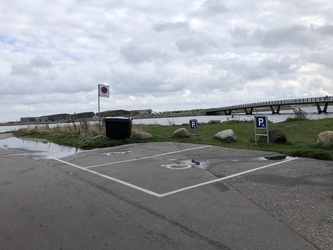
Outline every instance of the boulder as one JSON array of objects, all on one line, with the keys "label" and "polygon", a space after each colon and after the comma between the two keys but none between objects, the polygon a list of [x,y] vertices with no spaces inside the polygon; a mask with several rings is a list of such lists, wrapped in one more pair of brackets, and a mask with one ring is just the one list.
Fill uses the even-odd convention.
[{"label": "boulder", "polygon": [[214,137],[220,140],[227,142],[235,142],[237,140],[237,136],[232,129],[226,129],[228,130],[224,130],[219,132],[214,135]]},{"label": "boulder", "polygon": [[[270,130],[269,131],[269,142],[274,143],[285,143],[287,140],[285,133],[279,129],[275,128]],[[263,136],[259,138],[260,143],[261,142],[266,142],[267,139],[266,136]]]},{"label": "boulder", "polygon": [[319,144],[321,146],[329,147],[333,147],[333,131],[326,131],[324,132],[323,132],[317,135],[317,144]]},{"label": "boulder", "polygon": [[287,140],[285,133],[279,129],[278,129],[274,128],[276,129],[271,129],[269,132],[269,141],[272,143],[285,143]]},{"label": "boulder", "polygon": [[146,132],[141,131],[139,132],[138,132],[134,134],[133,135],[134,138],[141,139],[148,139],[152,138],[152,135],[151,134]]},{"label": "boulder", "polygon": [[183,128],[178,128],[180,129],[175,130],[173,134],[173,137],[179,138],[190,137],[190,133],[187,129]]}]

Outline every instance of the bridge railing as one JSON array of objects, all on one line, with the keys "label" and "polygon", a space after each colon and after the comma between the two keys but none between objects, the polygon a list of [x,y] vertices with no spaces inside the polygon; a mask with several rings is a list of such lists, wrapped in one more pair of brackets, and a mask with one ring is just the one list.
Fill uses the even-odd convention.
[{"label": "bridge railing", "polygon": [[327,96],[325,97],[320,97],[304,98],[294,99],[280,100],[261,102],[244,104],[228,106],[217,108],[208,109],[205,111],[212,111],[210,112],[219,111],[226,111],[240,109],[251,108],[260,107],[264,107],[278,105],[298,104],[302,104],[319,103],[333,102],[333,96]]}]

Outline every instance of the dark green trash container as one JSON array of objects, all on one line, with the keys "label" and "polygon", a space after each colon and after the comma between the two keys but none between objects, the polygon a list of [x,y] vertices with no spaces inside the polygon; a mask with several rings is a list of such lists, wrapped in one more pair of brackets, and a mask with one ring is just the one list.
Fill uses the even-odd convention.
[{"label": "dark green trash container", "polygon": [[120,117],[106,117],[104,121],[105,121],[106,133],[107,138],[112,139],[121,139],[130,138],[131,134],[132,124],[132,118]]}]

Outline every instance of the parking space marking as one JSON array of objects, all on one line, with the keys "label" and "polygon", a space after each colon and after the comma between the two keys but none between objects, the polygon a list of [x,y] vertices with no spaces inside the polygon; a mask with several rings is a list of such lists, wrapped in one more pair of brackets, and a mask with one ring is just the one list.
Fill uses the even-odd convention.
[{"label": "parking space marking", "polygon": [[84,167],[88,169],[98,167],[110,165],[125,163],[130,162],[142,160],[147,159],[154,158],[167,155],[173,154],[180,153],[188,151],[196,150],[206,148],[212,147],[211,145],[208,145],[204,146],[192,148],[181,150],[174,151],[150,156],[145,156],[132,159],[125,160],[121,161],[113,162],[106,163],[95,165]]},{"label": "parking space marking", "polygon": [[209,181],[201,183],[183,188],[169,192],[162,194],[159,196],[160,198],[174,194],[188,190],[196,188],[202,186],[210,184],[221,181],[239,176],[249,173],[257,171],[263,169],[268,168],[272,166],[278,165],[284,163],[297,159],[298,158],[291,158],[280,162],[278,162],[260,167],[253,169],[252,169],[235,174],[224,177]]},{"label": "parking space marking", "polygon": [[71,166],[96,175],[113,181],[124,185],[132,188],[143,192],[154,196],[156,197],[160,197],[160,194],[157,193],[150,190],[146,189],[140,187],[124,181],[120,180],[104,174],[85,168],[69,162],[63,161],[63,160],[51,157],[50,158],[57,161]]},{"label": "parking space marking", "polygon": [[165,165],[162,165],[160,166],[165,167],[169,169],[176,170],[182,170],[192,168],[192,165],[190,164],[169,164]]},{"label": "parking space marking", "polygon": [[[298,159],[297,157],[295,158],[290,158],[283,161],[278,162],[270,164],[256,168],[245,171],[235,174],[220,178],[205,182],[190,186],[179,189],[165,193],[161,194],[152,191],[132,184],[113,177],[91,170],[63,160],[52,157],[50,157],[51,159],[79,169],[96,175],[113,181],[124,185],[140,191],[145,193],[156,197],[161,198],[192,189],[206,185],[221,181],[232,178],[247,174],[253,172],[263,169],[282,164]],[[153,157],[157,157],[156,155]],[[163,155],[165,154],[160,154]]]}]

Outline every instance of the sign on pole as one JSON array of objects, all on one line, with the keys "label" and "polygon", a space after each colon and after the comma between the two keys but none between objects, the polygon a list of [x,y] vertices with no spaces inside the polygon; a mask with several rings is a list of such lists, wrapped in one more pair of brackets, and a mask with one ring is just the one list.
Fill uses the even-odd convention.
[{"label": "sign on pole", "polygon": [[100,97],[104,97],[109,98],[109,86],[104,84],[98,84],[98,111],[99,127],[99,138],[101,138],[101,123],[100,106]]},{"label": "sign on pole", "polygon": [[109,87],[108,85],[104,85],[100,84],[98,85],[99,87],[99,97],[104,97],[109,98]]},{"label": "sign on pole", "polygon": [[196,119],[192,119],[189,121],[190,127],[191,130],[196,130],[197,128],[197,120]]},{"label": "sign on pole", "polygon": [[[267,116],[255,116],[254,123],[254,129],[255,143],[257,143],[257,136],[265,136],[267,139],[267,143],[269,143],[269,138],[268,125],[268,121]],[[259,129],[263,129],[267,130],[265,132],[267,133],[257,133],[258,128]]]},{"label": "sign on pole", "polygon": [[267,117],[265,116],[255,116],[255,125],[257,129],[264,128],[268,127],[267,126]]},{"label": "sign on pole", "polygon": [[197,136],[197,140],[198,138],[198,123],[197,119],[191,119],[190,121],[189,119],[189,124],[190,130],[196,130],[196,133],[194,134],[191,133],[191,136]]}]

